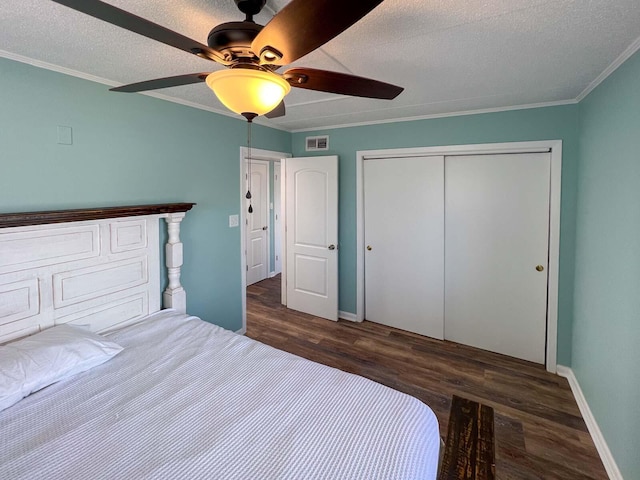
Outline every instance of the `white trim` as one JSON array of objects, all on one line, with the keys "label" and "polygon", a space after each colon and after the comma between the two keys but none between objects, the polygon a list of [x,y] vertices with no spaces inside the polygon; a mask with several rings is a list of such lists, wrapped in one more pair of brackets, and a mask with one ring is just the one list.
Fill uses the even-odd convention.
[{"label": "white trim", "polygon": [[628,47],[597,77],[576,97],[577,103],[581,101],[607,78],[634,54],[640,49],[640,37],[639,37]]},{"label": "white trim", "polygon": [[[402,122],[492,113],[576,104],[581,101],[636,52],[640,49],[640,36],[574,99],[490,108],[414,116],[334,125],[331,124],[300,129],[292,129],[285,126],[271,122],[260,117],[256,118],[255,123],[275,129],[292,133],[308,132],[326,129],[334,129]],[[0,49],[0,57],[63,74],[106,85],[111,87],[120,86],[120,82],[93,75],[10,52]],[[237,115],[227,110],[204,105],[186,100],[173,97],[154,91],[137,93],[144,95],[189,107],[198,109],[241,120]],[[339,96],[292,104],[288,107],[301,106],[318,103],[322,103],[339,100],[344,97]]]},{"label": "white trim", "polygon": [[287,107],[293,107],[310,105],[329,102],[333,101],[344,100],[345,96],[339,95],[341,96],[322,97],[324,98],[312,100],[293,103],[287,105]]},{"label": "white trim", "polygon": [[359,321],[357,318],[356,314],[349,312],[342,311],[338,311],[338,318],[341,319],[350,321],[354,322],[358,322]]},{"label": "white trim", "polygon": [[235,331],[236,334],[241,335],[245,335],[246,333],[246,327],[244,327],[240,329]]},{"label": "white trim", "polygon": [[562,140],[557,140],[540,141],[485,144],[423,147],[360,151],[356,152],[356,207],[357,211],[356,230],[356,274],[357,278],[356,293],[356,319],[361,322],[364,318],[364,202],[363,179],[363,163],[365,159],[445,155],[443,156],[482,154],[551,152],[551,166],[549,238],[548,292],[547,317],[546,367],[549,372],[556,373],[557,349],[557,320],[560,220],[561,181],[562,161]]},{"label": "white trim", "polygon": [[361,322],[364,320],[364,188],[364,174],[363,165],[365,152],[357,151],[356,154],[356,281],[356,321]]},{"label": "white trim", "polygon": [[605,439],[589,406],[573,370],[569,367],[557,365],[557,374],[567,379],[582,416],[585,422],[608,475],[611,480],[623,480],[622,475],[608,446]]},{"label": "white trim", "polygon": [[[493,108],[437,114],[407,117],[383,120],[359,122],[337,125],[330,125],[299,129],[290,129],[283,125],[279,125],[259,117],[254,120],[255,123],[275,129],[292,133],[312,131],[323,129],[332,129],[410,121],[431,119],[499,112],[506,111],[557,106],[578,103],[574,98],[569,100]],[[1,57],[59,73],[114,87],[122,85],[122,83],[89,74],[9,52],[4,50],[0,50]],[[153,91],[139,92],[139,94],[214,113],[241,120],[236,114],[228,111],[169,96]],[[324,99],[305,102],[289,105],[289,107],[339,100],[344,97],[331,97]]]},{"label": "white trim", "polygon": [[287,265],[286,242],[286,162],[286,158],[282,158],[280,166],[280,188],[281,193],[280,197],[281,215],[281,294],[281,304],[285,306],[287,305]]},{"label": "white trim", "polygon": [[275,271],[270,271],[268,274],[268,278],[272,278],[276,276],[277,275]]},{"label": "white trim", "polygon": [[[245,160],[248,154],[247,147],[240,147],[239,157],[240,171],[239,183],[240,197],[240,223],[241,271],[241,283],[242,315],[242,331],[246,331],[246,314],[247,310],[246,291],[246,259],[245,255],[246,229],[245,190],[244,191],[246,170],[245,165]],[[284,158],[291,157],[290,153],[279,152],[254,148],[252,147],[251,158],[256,160],[271,161],[279,161]],[[269,223],[271,229],[270,215],[268,215]],[[269,263],[270,261],[270,252],[269,254]]]},{"label": "white trim", "polygon": [[[282,195],[282,175],[281,162],[276,160],[273,164],[273,172],[274,190],[273,195],[274,199],[273,203],[274,225],[274,268],[273,266],[274,275],[282,273],[282,257],[283,231],[282,226],[283,220],[282,207],[282,203],[281,199]],[[281,229],[276,229],[276,223],[279,223]],[[280,216],[276,219],[276,215]]]},{"label": "white trim", "polygon": [[114,81],[82,72],[28,57],[3,50],[0,50],[0,57],[26,64],[36,67],[79,78],[93,82],[107,85],[111,87],[119,86],[119,83]]},{"label": "white trim", "polygon": [[556,373],[557,357],[557,333],[559,282],[560,242],[561,187],[562,165],[562,141],[557,141],[556,145],[550,145],[551,160],[549,210],[549,259],[547,267],[548,274],[547,279],[547,332],[546,355],[546,370],[552,373]]},{"label": "white trim", "polygon": [[[58,73],[113,87],[124,85],[122,83],[89,74],[28,57],[12,53],[4,50],[0,50],[0,57]],[[149,91],[136,93],[147,96],[189,107],[210,112],[243,121],[245,120],[236,114],[227,110],[208,106],[182,99],[173,97],[154,91]],[[260,117],[254,119],[254,123],[273,128],[278,130],[290,132],[287,128],[273,123]]]},{"label": "white trim", "polygon": [[490,108],[434,114],[369,121],[335,125],[331,124],[321,126],[288,130],[292,133],[311,132],[326,129],[335,129],[392,123],[434,119],[451,117],[503,112],[507,111],[531,109],[558,106],[577,104],[578,100],[573,99],[566,100],[520,105]]}]

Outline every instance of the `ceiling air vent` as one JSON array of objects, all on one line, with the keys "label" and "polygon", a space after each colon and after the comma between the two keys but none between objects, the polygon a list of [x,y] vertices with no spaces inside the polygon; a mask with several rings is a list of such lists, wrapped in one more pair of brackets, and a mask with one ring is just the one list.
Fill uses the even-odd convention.
[{"label": "ceiling air vent", "polygon": [[310,151],[329,150],[329,139],[328,135],[323,135],[325,136],[306,137],[306,151]]}]

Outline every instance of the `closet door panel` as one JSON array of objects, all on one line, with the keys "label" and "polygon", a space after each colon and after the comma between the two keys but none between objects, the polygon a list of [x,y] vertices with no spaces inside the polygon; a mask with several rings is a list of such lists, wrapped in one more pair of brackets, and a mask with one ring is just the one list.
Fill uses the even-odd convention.
[{"label": "closet door panel", "polygon": [[434,157],[379,159],[364,161],[365,244],[365,319],[436,338],[443,339],[444,254],[444,156]]},{"label": "closet door panel", "polygon": [[445,165],[445,339],[543,364],[545,357],[549,208],[550,153],[534,154],[489,155],[446,157]]}]

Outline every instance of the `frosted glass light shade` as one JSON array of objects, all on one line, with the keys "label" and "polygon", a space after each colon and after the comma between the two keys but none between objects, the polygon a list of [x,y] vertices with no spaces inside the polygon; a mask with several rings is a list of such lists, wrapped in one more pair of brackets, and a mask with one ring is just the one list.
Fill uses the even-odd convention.
[{"label": "frosted glass light shade", "polygon": [[209,74],[206,79],[207,84],[226,107],[237,114],[249,113],[263,115],[274,109],[290,91],[291,85],[277,74],[251,69],[234,68],[236,69],[222,70]]}]

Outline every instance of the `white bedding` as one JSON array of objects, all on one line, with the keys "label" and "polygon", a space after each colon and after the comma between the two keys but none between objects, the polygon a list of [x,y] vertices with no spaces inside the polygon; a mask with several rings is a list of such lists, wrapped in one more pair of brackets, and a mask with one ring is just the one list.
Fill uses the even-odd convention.
[{"label": "white bedding", "polygon": [[191,317],[165,310],[108,336],[126,349],[108,363],[46,388],[0,413],[0,479],[129,479],[299,479],[374,480],[435,479],[439,445],[438,423],[432,411],[418,400],[369,380],[291,355]]}]

